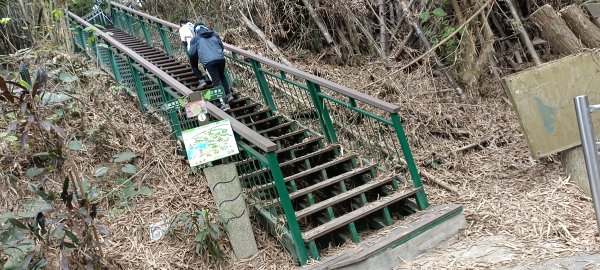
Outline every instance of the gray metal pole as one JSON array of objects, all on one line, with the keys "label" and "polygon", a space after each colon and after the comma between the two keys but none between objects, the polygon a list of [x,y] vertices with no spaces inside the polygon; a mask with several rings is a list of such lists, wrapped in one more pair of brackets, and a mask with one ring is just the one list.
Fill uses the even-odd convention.
[{"label": "gray metal pole", "polygon": [[587,171],[588,178],[595,211],[598,228],[600,231],[600,166],[594,131],[589,103],[587,96],[578,96],[574,98],[575,106],[582,144]]}]

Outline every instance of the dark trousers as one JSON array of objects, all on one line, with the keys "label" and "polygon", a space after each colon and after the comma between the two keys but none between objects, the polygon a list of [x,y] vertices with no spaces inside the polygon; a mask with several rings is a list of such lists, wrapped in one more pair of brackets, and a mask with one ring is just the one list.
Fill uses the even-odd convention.
[{"label": "dark trousers", "polygon": [[224,89],[226,95],[228,95],[232,93],[225,75],[225,60],[223,59],[224,60],[219,60],[210,62],[208,63],[204,66],[206,70],[209,74],[212,80],[213,86],[222,86]]},{"label": "dark trousers", "polygon": [[[194,74],[197,78],[197,80],[204,80],[204,76],[198,67],[198,63],[199,59],[198,59],[197,55],[195,56],[189,56],[190,64],[192,68],[192,70]],[[211,76],[212,78],[212,75]]]}]

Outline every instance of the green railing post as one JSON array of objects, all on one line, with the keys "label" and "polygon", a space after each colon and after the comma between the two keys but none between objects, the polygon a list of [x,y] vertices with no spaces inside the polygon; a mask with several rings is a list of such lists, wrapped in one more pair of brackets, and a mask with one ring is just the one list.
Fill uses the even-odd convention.
[{"label": "green railing post", "polygon": [[422,189],[416,195],[416,199],[420,210],[428,209],[429,205],[418,170],[417,169],[412,153],[411,154],[409,143],[404,131],[402,125],[400,118],[397,113],[392,113],[390,114],[398,139],[400,142],[401,149],[408,167],[411,178],[416,189],[417,187]]},{"label": "green railing post", "polygon": [[134,29],[131,16],[130,14],[124,13],[124,16],[127,28],[129,28],[129,32],[132,36],[137,37],[137,36]]},{"label": "green railing post", "polygon": [[169,40],[167,36],[161,23],[156,23],[159,34],[162,41],[167,54],[170,56],[173,54],[173,51]]},{"label": "green railing post", "polygon": [[82,49],[85,53],[86,49],[86,42],[82,27],[78,26],[77,25],[78,36],[80,39]]},{"label": "green railing post", "polygon": [[261,66],[259,62],[255,60],[251,60],[251,64],[258,83],[258,85],[263,96],[264,100],[271,110],[274,112],[276,111],[276,106],[272,96],[264,73],[261,68]]},{"label": "green railing post", "polygon": [[128,63],[131,69],[134,82],[139,101],[142,113],[145,113],[147,109],[146,108],[147,100],[145,96],[143,86],[141,81],[141,77],[139,71],[135,68],[131,58],[128,57]]},{"label": "green railing post", "polygon": [[314,107],[316,108],[319,116],[319,120],[322,126],[324,135],[329,143],[335,143],[338,141],[336,133],[331,119],[328,111],[323,100],[319,95],[320,91],[320,86],[312,82],[307,80],[306,82],[309,93],[313,102]]},{"label": "green railing post", "polygon": [[140,27],[144,36],[144,37],[149,45],[152,46],[153,46],[152,40],[149,34],[148,33],[146,26],[146,24],[142,16],[138,16],[137,18],[140,25]]},{"label": "green railing post", "polygon": [[278,193],[282,208],[286,218],[289,231],[296,246],[300,263],[303,266],[308,260],[308,256],[306,248],[297,219],[291,201],[278,160],[275,152],[268,152],[266,155],[275,185]]},{"label": "green railing post", "polygon": [[117,9],[117,8],[111,5],[111,15],[113,22],[114,26],[119,29],[121,29],[123,28],[122,21],[122,16],[118,10]]},{"label": "green railing post", "polygon": [[99,50],[97,45],[97,41],[94,37],[94,39],[91,43],[93,49],[95,53],[96,59],[99,65],[102,66],[102,62]]},{"label": "green railing post", "polygon": [[116,82],[121,83],[122,79],[122,76],[118,68],[118,66],[115,58],[114,53],[112,49],[108,49],[108,53],[111,67],[113,71],[113,74]]}]

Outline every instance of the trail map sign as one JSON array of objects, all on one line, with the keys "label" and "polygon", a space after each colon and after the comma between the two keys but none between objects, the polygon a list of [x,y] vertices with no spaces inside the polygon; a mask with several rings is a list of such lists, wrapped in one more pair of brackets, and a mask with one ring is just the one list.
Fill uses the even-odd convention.
[{"label": "trail map sign", "polygon": [[183,131],[182,135],[189,161],[191,166],[196,166],[237,154],[239,153],[234,135],[229,120],[224,120],[213,123],[192,129]]},{"label": "trail map sign", "polygon": [[[581,95],[588,95],[591,104],[600,104],[600,51],[582,53],[569,56],[541,65],[537,67],[507,76],[504,80],[511,96],[516,111],[519,117],[529,145],[531,153],[534,158],[539,158],[572,148],[581,144],[576,118],[573,97]],[[600,126],[600,118],[594,117],[594,126]]]}]

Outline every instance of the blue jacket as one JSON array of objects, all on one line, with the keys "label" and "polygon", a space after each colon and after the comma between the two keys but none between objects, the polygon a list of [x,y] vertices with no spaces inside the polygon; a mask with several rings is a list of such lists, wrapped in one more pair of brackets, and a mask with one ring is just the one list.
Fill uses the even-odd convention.
[{"label": "blue jacket", "polygon": [[191,44],[189,52],[191,57],[197,56],[201,62],[204,66],[211,62],[225,59],[223,52],[224,47],[222,42],[218,35],[206,27],[202,25],[196,27],[196,34],[190,42]]}]

